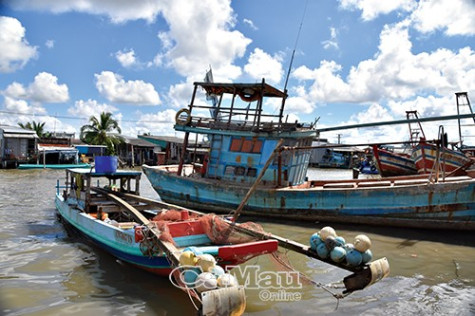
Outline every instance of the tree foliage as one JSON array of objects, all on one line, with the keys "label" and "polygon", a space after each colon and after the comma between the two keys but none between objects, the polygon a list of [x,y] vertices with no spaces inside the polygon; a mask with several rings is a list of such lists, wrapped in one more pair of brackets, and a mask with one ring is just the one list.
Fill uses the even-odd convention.
[{"label": "tree foliage", "polygon": [[123,138],[121,136],[112,134],[114,132],[121,133],[121,130],[116,120],[112,118],[112,113],[106,112],[102,112],[99,118],[92,116],[89,118],[90,124],[85,125],[81,127],[80,134],[80,139],[87,144],[94,145],[103,145],[107,146],[107,155],[115,155],[115,149],[119,144],[123,142]]},{"label": "tree foliage", "polygon": [[35,131],[38,137],[46,137],[50,136],[50,134],[45,132],[44,129],[45,122],[39,123],[41,122],[31,121],[33,122],[28,122],[25,124],[24,124],[20,122],[18,124],[21,128],[30,130]]}]

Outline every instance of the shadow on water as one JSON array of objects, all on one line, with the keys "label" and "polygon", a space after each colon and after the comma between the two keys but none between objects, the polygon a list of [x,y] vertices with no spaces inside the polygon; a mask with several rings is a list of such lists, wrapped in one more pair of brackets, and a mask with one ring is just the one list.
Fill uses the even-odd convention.
[{"label": "shadow on water", "polygon": [[[415,228],[388,227],[358,224],[347,224],[327,222],[315,222],[311,223],[307,222],[292,220],[283,220],[250,216],[241,216],[238,222],[252,221],[256,222],[306,228],[307,229],[314,229],[316,232],[325,226],[330,226],[337,230],[353,231],[360,233],[368,233],[397,238],[402,240],[399,247],[403,248],[409,246],[413,245],[420,241],[427,241],[471,247],[475,247],[475,232],[470,231],[450,230],[421,229]],[[290,236],[281,236],[285,238]],[[272,233],[279,235],[277,232]]]},{"label": "shadow on water", "polygon": [[[110,306],[108,311],[111,315],[135,313],[139,311],[141,313],[157,315],[192,315],[196,313],[186,293],[174,287],[168,278],[149,273],[116,258],[98,246],[90,239],[81,234],[72,226],[63,222],[58,214],[58,222],[63,225],[66,232],[62,241],[71,244],[85,252],[90,257],[78,269],[83,271],[74,271],[70,274],[78,273],[86,275],[98,290],[86,294],[90,301],[102,302],[105,298]],[[84,294],[69,299],[75,304],[84,299]],[[65,283],[68,288],[75,287],[76,280],[69,280]],[[175,302],[182,302],[180,305]]]}]

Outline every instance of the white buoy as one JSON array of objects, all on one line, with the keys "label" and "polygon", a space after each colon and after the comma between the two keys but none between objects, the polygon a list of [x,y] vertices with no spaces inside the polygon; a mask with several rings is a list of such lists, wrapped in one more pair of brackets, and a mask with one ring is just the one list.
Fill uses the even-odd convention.
[{"label": "white buoy", "polygon": [[217,280],[217,283],[218,287],[231,287],[238,286],[238,282],[236,278],[232,275],[228,273],[226,273],[224,274],[219,276]]},{"label": "white buoy", "polygon": [[195,281],[195,289],[200,293],[207,291],[212,290],[217,288],[217,280],[215,276],[212,273],[208,272],[204,272],[199,275],[198,276]]},{"label": "white buoy", "polygon": [[208,254],[202,254],[195,257],[199,260],[197,260],[197,265],[199,265],[202,269],[203,272],[210,272],[211,269],[216,266],[216,261],[214,257],[212,255]]},{"label": "white buoy", "polygon": [[328,226],[322,228],[319,233],[320,236],[323,241],[327,239],[326,238],[330,236],[334,237],[338,236],[337,235],[335,231],[332,227]]},{"label": "white buoy", "polygon": [[371,241],[368,236],[361,234],[362,235],[357,235],[355,238],[354,245],[355,249],[362,253],[371,248]]}]

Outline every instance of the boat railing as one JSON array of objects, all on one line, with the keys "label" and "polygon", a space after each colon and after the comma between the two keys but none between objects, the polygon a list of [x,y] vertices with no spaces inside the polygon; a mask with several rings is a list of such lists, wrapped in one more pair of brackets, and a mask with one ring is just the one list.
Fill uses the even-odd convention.
[{"label": "boat railing", "polygon": [[[255,115],[238,113],[232,112],[223,112],[220,110],[215,118],[197,115],[183,116],[177,116],[176,122],[177,126],[185,126],[221,130],[243,131],[264,132],[272,132],[279,131],[288,132],[300,130],[309,130],[313,128],[312,124],[307,124],[296,122],[279,122],[279,116],[271,114],[260,114],[260,118],[266,118],[258,123]],[[213,106],[192,106],[195,108],[213,109]],[[227,113],[227,116],[222,115],[223,113]]]}]

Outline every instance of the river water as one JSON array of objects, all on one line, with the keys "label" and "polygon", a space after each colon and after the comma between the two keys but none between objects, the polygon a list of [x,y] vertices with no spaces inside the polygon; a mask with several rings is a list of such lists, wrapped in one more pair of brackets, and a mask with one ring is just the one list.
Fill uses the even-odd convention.
[{"label": "river water", "polygon": [[[172,286],[168,280],[137,269],[115,259],[100,249],[85,242],[77,236],[68,234],[56,217],[54,199],[56,179],[63,181],[64,170],[0,170],[0,314],[5,315],[196,315],[185,293]],[[373,241],[373,253],[375,258],[387,257],[391,266],[391,274],[386,279],[363,290],[354,293],[339,301],[321,287],[305,285],[278,296],[263,295],[262,289],[248,289],[246,315],[410,315],[475,315],[475,234],[464,232],[432,231],[354,226],[334,224],[338,234],[350,241],[360,233],[367,234]],[[292,266],[333,292],[341,292],[341,280],[349,273],[297,254],[287,253]],[[310,235],[326,225],[322,223],[275,222],[241,218],[260,222],[265,230],[306,244]],[[266,256],[251,259],[245,266],[258,266],[263,271],[276,271],[276,265]],[[309,178],[330,177],[351,177],[350,171],[320,170],[312,169]],[[147,197],[158,198],[144,175],[141,184],[142,194]],[[268,289],[266,293],[280,294],[274,289]]]}]

